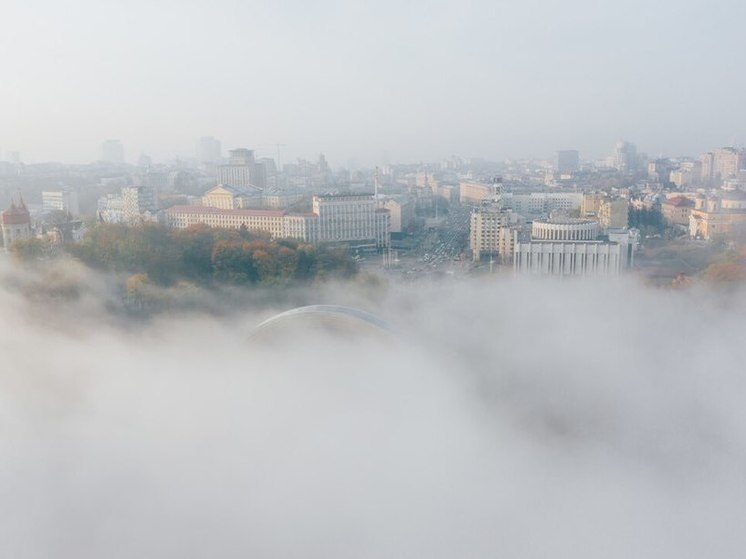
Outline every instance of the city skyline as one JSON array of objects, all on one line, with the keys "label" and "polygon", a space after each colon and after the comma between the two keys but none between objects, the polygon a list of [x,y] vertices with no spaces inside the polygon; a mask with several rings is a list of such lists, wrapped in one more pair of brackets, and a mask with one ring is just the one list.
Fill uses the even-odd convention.
[{"label": "city skyline", "polygon": [[[554,5],[537,0],[518,6],[474,0],[466,3],[414,3],[406,8],[389,2],[375,4],[322,2],[311,7],[295,2],[276,7],[265,3],[169,4],[75,2],[77,11],[49,2],[11,6],[2,26],[2,45],[11,52],[0,97],[0,150],[21,152],[27,162],[54,161],[84,163],[94,159],[103,140],[116,137],[126,146],[128,162],[145,153],[159,160],[194,154],[194,140],[207,134],[221,139],[224,149],[245,146],[272,154],[280,143],[288,160],[323,151],[334,164],[435,160],[455,154],[492,159],[544,158],[561,149],[577,149],[585,159],[601,158],[618,140],[627,139],[652,156],[695,155],[709,146],[743,144],[746,118],[737,110],[745,81],[725,54],[746,49],[739,27],[746,5],[727,1],[729,18],[695,1],[656,5],[638,2],[602,7],[583,0]],[[692,77],[682,83],[672,78],[689,68]],[[35,33],[27,33],[16,21],[33,22]]]}]

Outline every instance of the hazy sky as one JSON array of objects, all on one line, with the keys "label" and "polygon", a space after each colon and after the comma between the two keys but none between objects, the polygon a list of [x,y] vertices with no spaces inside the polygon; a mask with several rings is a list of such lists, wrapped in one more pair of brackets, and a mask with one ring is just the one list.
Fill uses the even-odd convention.
[{"label": "hazy sky", "polygon": [[144,151],[158,159],[180,154],[190,156],[197,136],[214,135],[222,140],[224,149],[245,145],[274,155],[273,143],[286,143],[284,159],[325,152],[332,165],[344,165],[350,157],[362,163],[440,158],[453,154],[496,158],[551,155],[555,149],[577,148],[587,157],[604,155],[619,138],[629,139],[651,155],[688,153],[745,140],[746,120],[743,101],[746,82],[740,59],[746,50],[746,4],[742,0],[700,1],[525,0],[516,3],[498,0],[422,1],[203,1],[11,0],[0,18],[0,151],[20,150],[25,161],[90,161],[98,156],[100,143],[107,138],[121,138],[130,161]]}]

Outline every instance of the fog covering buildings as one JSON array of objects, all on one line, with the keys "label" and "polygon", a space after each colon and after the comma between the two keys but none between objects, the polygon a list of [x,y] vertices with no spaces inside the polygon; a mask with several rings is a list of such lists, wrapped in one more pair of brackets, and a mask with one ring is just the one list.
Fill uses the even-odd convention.
[{"label": "fog covering buildings", "polygon": [[[3,496],[0,556],[30,559],[112,556],[219,557],[483,556],[664,557],[739,557],[746,546],[740,519],[746,515],[744,409],[742,405],[743,361],[738,350],[746,309],[742,291],[719,295],[705,289],[680,292],[650,290],[633,283],[471,281],[391,288],[373,292],[361,285],[332,285],[288,294],[294,304],[235,294],[230,306],[220,306],[205,292],[202,308],[134,324],[112,310],[115,293],[109,281],[70,263],[60,269],[21,271],[0,258],[0,312],[14,325],[3,332],[0,402],[2,411],[0,486]],[[275,338],[275,344],[258,346],[247,339],[256,326],[277,313],[313,301],[364,309],[386,320],[397,333],[395,341],[356,337],[340,339],[321,331]],[[81,288],[79,299],[60,300],[55,294],[60,287]]]}]

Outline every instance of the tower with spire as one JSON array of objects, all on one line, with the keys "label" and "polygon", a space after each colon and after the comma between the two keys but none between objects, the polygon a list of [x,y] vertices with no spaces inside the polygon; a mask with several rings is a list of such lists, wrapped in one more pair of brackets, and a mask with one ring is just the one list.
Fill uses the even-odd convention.
[{"label": "tower with spire", "polygon": [[11,206],[0,214],[0,225],[2,229],[3,245],[7,252],[14,241],[22,239],[27,239],[31,237],[31,221],[29,212],[22,197],[19,196],[19,203],[17,204],[11,200]]}]

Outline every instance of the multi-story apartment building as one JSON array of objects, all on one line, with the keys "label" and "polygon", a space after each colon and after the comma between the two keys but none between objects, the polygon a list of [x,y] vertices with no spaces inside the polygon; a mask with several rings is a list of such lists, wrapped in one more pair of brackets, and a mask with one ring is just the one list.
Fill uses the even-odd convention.
[{"label": "multi-story apartment building", "polygon": [[715,151],[713,160],[714,172],[714,178],[719,183],[729,178],[737,176],[739,171],[743,166],[746,161],[746,154],[743,149],[731,147],[725,147]]},{"label": "multi-story apartment building", "polygon": [[513,256],[515,241],[514,233],[518,225],[518,216],[510,210],[505,210],[498,204],[494,204],[475,209],[470,215],[470,246],[473,260],[478,261],[484,254],[493,255],[499,255],[503,261],[509,261]]}]

